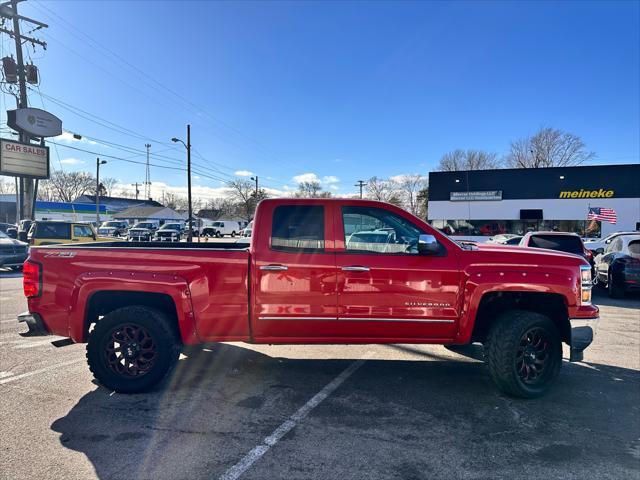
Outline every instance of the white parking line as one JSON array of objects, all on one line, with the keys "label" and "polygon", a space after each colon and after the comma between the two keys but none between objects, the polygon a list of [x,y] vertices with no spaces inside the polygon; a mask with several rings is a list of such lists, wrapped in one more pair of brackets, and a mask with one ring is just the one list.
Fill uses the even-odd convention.
[{"label": "white parking line", "polygon": [[236,480],[254,463],[262,457],[269,449],[277,444],[280,439],[290,431],[316,407],[332,393],[348,378],[365,363],[367,359],[371,357],[372,353],[368,352],[361,359],[354,362],[328,384],[296,412],[292,415],[257,446],[248,453],[237,463],[227,470],[224,474],[219,477],[219,480]]},{"label": "white parking line", "polygon": [[[0,385],[15,381],[24,378],[28,377],[70,365],[82,363],[85,361],[81,359],[70,361],[48,366],[41,369],[36,370],[17,375],[4,378],[0,378]],[[6,374],[7,372],[3,372]]]}]

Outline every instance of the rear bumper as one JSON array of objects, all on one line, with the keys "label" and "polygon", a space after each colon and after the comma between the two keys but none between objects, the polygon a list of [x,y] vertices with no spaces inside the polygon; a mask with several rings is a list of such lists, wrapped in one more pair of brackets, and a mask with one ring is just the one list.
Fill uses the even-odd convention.
[{"label": "rear bumper", "polygon": [[26,333],[22,335],[26,336],[42,336],[51,335],[44,323],[41,316],[38,313],[24,312],[19,314],[17,318],[17,322],[25,322],[30,330]]},{"label": "rear bumper", "polygon": [[583,352],[593,341],[596,335],[600,321],[600,317],[586,318],[570,318],[571,341],[570,345],[571,349],[570,357],[570,361],[582,361],[583,357]]}]

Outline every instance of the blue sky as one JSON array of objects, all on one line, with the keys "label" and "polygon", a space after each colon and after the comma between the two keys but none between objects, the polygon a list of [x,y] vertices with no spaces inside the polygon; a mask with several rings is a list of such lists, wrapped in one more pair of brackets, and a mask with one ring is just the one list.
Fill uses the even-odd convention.
[{"label": "blue sky", "polygon": [[[457,148],[476,148],[507,154],[510,141],[534,133],[540,126],[552,126],[580,135],[598,158],[591,163],[631,163],[640,161],[640,2],[45,2],[31,0],[19,5],[23,14],[46,21],[51,27],[34,33],[49,42],[47,52],[28,50],[40,69],[44,105],[63,119],[64,128],[99,140],[76,142],[60,139],[60,143],[141,162],[145,156],[135,156],[148,140],[160,157],[153,160],[156,165],[177,166],[184,153],[168,139],[185,135],[185,123],[191,123],[195,162],[201,175],[196,180],[202,195],[212,194],[237,172],[256,172],[265,186],[275,189],[295,188],[295,176],[322,179],[325,188],[344,194],[355,191],[355,180],[432,171],[442,154]],[[60,147],[51,156],[55,168],[93,170],[95,155]],[[145,180],[143,165],[108,159],[103,174],[118,178],[124,184]],[[152,167],[152,180],[180,192],[185,176],[179,171]],[[97,116],[127,129],[116,131],[60,107],[59,100]],[[43,107],[38,92],[30,92],[30,105]],[[115,145],[104,147],[104,140],[129,147],[129,152]],[[11,50],[8,38],[3,38],[3,54]],[[13,100],[5,94],[4,102],[13,108]]]}]

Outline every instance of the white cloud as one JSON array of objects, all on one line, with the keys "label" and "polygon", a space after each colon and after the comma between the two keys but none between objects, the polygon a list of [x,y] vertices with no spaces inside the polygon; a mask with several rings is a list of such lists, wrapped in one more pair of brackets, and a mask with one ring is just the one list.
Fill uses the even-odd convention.
[{"label": "white cloud", "polygon": [[319,180],[318,176],[314,173],[305,173],[293,177],[293,181],[298,184],[305,182],[318,182]]},{"label": "white cloud", "polygon": [[64,165],[78,165],[86,163],[84,162],[86,161],[75,158],[67,158],[60,160],[60,163]]},{"label": "white cloud", "polygon": [[338,177],[334,176],[324,176],[322,179],[322,183],[327,185],[332,184],[338,183],[340,181]]},{"label": "white cloud", "polygon": [[244,177],[248,177],[253,176],[253,172],[246,170],[239,170],[234,172],[236,176]]},{"label": "white cloud", "polygon": [[73,133],[66,131],[62,131],[64,132],[60,135],[53,138],[58,141],[66,143],[74,143],[79,142],[93,145],[97,145],[97,142],[87,139],[83,137],[79,139],[74,137]]},{"label": "white cloud", "polygon": [[333,185],[333,184],[329,186],[330,189],[335,191],[339,190],[339,187],[337,185]]},{"label": "white cloud", "polygon": [[292,177],[292,181],[298,184],[305,182],[317,182],[327,186],[338,183],[340,181],[338,177],[331,175],[320,178],[317,174],[313,173],[305,173]]}]

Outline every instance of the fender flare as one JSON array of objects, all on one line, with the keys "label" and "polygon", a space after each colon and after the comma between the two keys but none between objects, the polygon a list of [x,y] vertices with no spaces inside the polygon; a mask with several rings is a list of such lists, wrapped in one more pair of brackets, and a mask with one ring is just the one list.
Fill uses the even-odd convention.
[{"label": "fender flare", "polygon": [[98,292],[113,291],[120,291],[163,294],[168,296],[174,301],[177,317],[179,330],[184,344],[190,344],[199,343],[196,329],[195,316],[188,282],[178,275],[119,271],[109,271],[86,272],[76,278],[74,284],[70,301],[69,314],[69,336],[76,342],[85,342],[85,320],[87,315],[91,297]]}]

